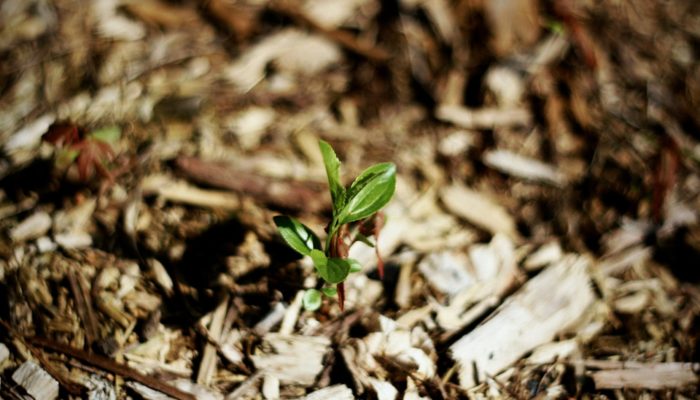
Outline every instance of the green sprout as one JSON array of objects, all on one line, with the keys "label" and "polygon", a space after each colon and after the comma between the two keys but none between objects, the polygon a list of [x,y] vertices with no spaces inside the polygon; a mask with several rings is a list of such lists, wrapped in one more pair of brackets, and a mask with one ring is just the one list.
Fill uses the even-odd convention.
[{"label": "green sprout", "polygon": [[[380,211],[391,199],[395,191],[396,175],[396,166],[392,163],[380,163],[367,168],[347,187],[342,185],[340,177],[340,162],[333,149],[327,142],[320,140],[319,144],[326,170],[332,205],[332,218],[326,229],[327,236],[324,245],[312,230],[292,217],[282,215],[274,217],[274,221],[282,237],[291,248],[300,254],[311,258],[317,273],[327,285],[320,289],[309,289],[304,293],[303,304],[306,310],[313,311],[319,308],[322,302],[322,294],[333,298],[337,293],[341,311],[344,306],[344,282],[350,273],[359,271],[363,268],[358,261],[347,257],[351,243],[360,241],[374,247],[378,257],[377,270],[383,279],[383,265],[377,249],[378,235],[384,221],[384,216]],[[374,236],[374,244],[369,240],[368,236]]]}]

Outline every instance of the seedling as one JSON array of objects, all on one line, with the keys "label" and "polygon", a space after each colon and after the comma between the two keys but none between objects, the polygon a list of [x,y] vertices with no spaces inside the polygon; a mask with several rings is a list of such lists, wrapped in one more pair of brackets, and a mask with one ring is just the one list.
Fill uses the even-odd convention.
[{"label": "seedling", "polygon": [[118,140],[121,133],[118,127],[109,127],[94,131],[89,134],[85,134],[76,125],[69,123],[55,123],[49,127],[48,132],[41,138],[57,147],[56,163],[58,167],[68,169],[72,164],[76,164],[80,180],[85,182],[96,173],[112,182],[114,178],[113,174],[108,170],[107,165],[114,160],[115,156],[111,145]]},{"label": "seedling", "polygon": [[[358,261],[347,257],[349,248],[355,241],[361,241],[375,248],[379,260],[377,267],[380,277],[383,278],[383,264],[379,255],[377,246],[378,234],[384,222],[384,217],[380,211],[391,199],[395,191],[396,169],[394,163],[380,163],[367,168],[347,188],[342,185],[340,177],[340,162],[331,146],[327,142],[320,140],[319,144],[326,170],[332,206],[332,218],[325,229],[327,234],[324,246],[312,230],[290,216],[275,216],[274,221],[282,237],[290,247],[302,255],[311,257],[317,273],[327,284],[321,290],[309,289],[304,293],[303,302],[305,309],[312,311],[320,307],[323,295],[332,297],[337,294],[340,307],[343,311],[345,297],[344,282],[350,273],[359,271],[363,268]],[[369,240],[368,236],[374,236],[374,244]]]}]

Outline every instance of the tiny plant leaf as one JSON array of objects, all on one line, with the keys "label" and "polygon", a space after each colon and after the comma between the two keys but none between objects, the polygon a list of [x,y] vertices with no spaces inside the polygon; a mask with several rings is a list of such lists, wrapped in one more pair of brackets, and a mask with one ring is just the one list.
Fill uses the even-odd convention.
[{"label": "tiny plant leaf", "polygon": [[332,200],[333,214],[336,215],[343,208],[345,200],[345,189],[342,185],[340,179],[340,162],[332,147],[326,142],[320,139],[319,145],[324,162]]},{"label": "tiny plant leaf", "polygon": [[350,273],[360,272],[362,269],[362,264],[358,261],[354,259],[348,258],[347,260],[350,264]]},{"label": "tiny plant leaf", "polygon": [[114,145],[119,141],[121,134],[121,129],[117,126],[108,126],[110,127],[105,127],[94,131],[89,134],[94,139],[98,140]]},{"label": "tiny plant leaf", "polygon": [[339,283],[345,280],[350,273],[351,265],[347,259],[339,258],[328,258],[327,263],[325,266],[318,268],[319,266],[317,264],[317,269],[321,277],[327,282],[333,284]]},{"label": "tiny plant leaf", "polygon": [[325,287],[320,290],[324,293],[323,294],[329,297],[334,297],[337,293],[337,289],[334,287]]},{"label": "tiny plant leaf", "polygon": [[317,268],[322,268],[326,266],[328,261],[326,255],[321,251],[317,249],[314,249],[310,251],[309,255],[312,260],[314,264]]},{"label": "tiny plant leaf", "polygon": [[308,311],[314,311],[318,309],[321,305],[322,299],[321,292],[315,289],[309,289],[305,291],[302,301],[303,307]]},{"label": "tiny plant leaf", "polygon": [[392,163],[380,163],[368,168],[359,176],[355,180],[351,185],[346,194],[346,203],[344,208],[338,217],[340,224],[345,224],[363,219],[370,216],[387,204],[394,194],[396,181],[396,166]]},{"label": "tiny plant leaf", "polygon": [[273,219],[279,231],[283,238],[292,249],[303,255],[309,255],[312,250],[317,249],[321,249],[320,241],[313,231],[295,219],[287,216],[275,216]]}]

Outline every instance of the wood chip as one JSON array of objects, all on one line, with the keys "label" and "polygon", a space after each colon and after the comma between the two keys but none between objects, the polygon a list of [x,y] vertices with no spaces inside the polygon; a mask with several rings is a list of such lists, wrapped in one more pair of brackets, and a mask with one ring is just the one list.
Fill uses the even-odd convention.
[{"label": "wood chip", "polygon": [[9,234],[11,239],[15,242],[19,242],[38,238],[46,234],[51,227],[52,223],[52,217],[47,213],[42,211],[38,211],[25,219],[12,229]]},{"label": "wood chip", "polygon": [[52,400],[57,398],[59,393],[59,383],[38,365],[32,361],[26,361],[12,374],[12,378],[17,384],[21,386],[35,399],[41,399]]},{"label": "wood chip", "polygon": [[428,255],[419,262],[418,268],[428,282],[436,289],[450,296],[457,294],[465,288],[474,284],[475,278],[468,272],[469,260],[465,254],[449,251],[444,252],[434,253]]},{"label": "wood chip", "polygon": [[468,188],[460,184],[454,184],[441,190],[440,197],[448,210],[454,214],[465,219],[471,223],[494,234],[498,233],[502,233],[515,241],[519,240],[515,221],[505,208],[483,194]]},{"label": "wood chip", "polygon": [[[217,347],[208,341],[206,342],[196,381],[198,383],[206,386],[210,385],[215,374],[218,359],[217,354]],[[219,304],[213,313],[208,331],[208,336],[213,340],[218,342],[221,338],[221,334],[223,327],[224,321],[229,304],[229,298],[226,296]]]},{"label": "wood chip", "polygon": [[275,62],[282,68],[292,73],[314,74],[339,61],[342,56],[337,46],[331,42],[317,35],[311,35],[296,29],[286,29],[274,34],[269,35],[253,47],[226,69],[224,76],[243,92],[248,92],[259,82],[265,78],[266,70],[270,62]]},{"label": "wood chip", "polygon": [[326,337],[317,337],[294,335],[282,335],[274,333],[268,333],[263,341],[271,350],[250,357],[257,369],[276,376],[282,384],[291,384],[309,386],[313,384],[317,376],[323,369],[323,359],[330,345],[330,340]]},{"label": "wood chip", "polygon": [[657,390],[673,388],[681,388],[698,383],[698,377],[697,373],[700,368],[700,364],[684,363],[655,363],[641,364],[637,363],[631,365],[627,368],[605,370],[593,372],[592,375],[596,389],[600,390],[611,389],[638,389]]},{"label": "wood chip", "polygon": [[562,258],[563,254],[560,244],[556,241],[552,241],[542,246],[537,250],[528,256],[523,264],[525,269],[529,271],[535,271],[560,260]]},{"label": "wood chip", "polygon": [[156,194],[165,200],[180,203],[208,208],[215,208],[227,210],[234,210],[239,209],[240,203],[237,196],[228,192],[200,189],[181,180],[176,180],[164,175],[155,174],[143,178],[141,185],[144,195]]},{"label": "wood chip", "polygon": [[314,392],[310,394],[303,398],[303,400],[354,400],[353,391],[343,384],[338,384],[321,389]]},{"label": "wood chip", "polygon": [[496,150],[486,152],[483,157],[484,163],[489,166],[507,174],[517,177],[529,180],[547,183],[557,186],[563,186],[566,181],[565,176],[554,167],[538,160],[526,157],[504,150]]},{"label": "wood chip", "polygon": [[525,284],[521,290],[510,298],[484,323],[460,339],[450,347],[453,359],[459,364],[459,373],[460,385],[466,388],[472,387],[478,383],[475,378],[481,381],[502,371],[522,356],[536,347],[552,340],[557,334],[564,332],[579,320],[594,299],[587,272],[589,260],[584,257],[568,256],[559,263],[548,268]]},{"label": "wood chip", "polygon": [[437,107],[435,113],[435,117],[440,120],[451,123],[460,127],[468,129],[492,129],[498,127],[506,127],[527,126],[531,123],[532,117],[529,111],[524,108],[489,108],[471,109],[463,106],[443,104]]}]

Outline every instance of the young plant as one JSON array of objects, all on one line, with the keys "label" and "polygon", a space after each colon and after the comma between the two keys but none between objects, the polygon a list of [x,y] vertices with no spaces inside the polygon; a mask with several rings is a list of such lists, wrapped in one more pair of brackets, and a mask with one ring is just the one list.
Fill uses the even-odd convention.
[{"label": "young plant", "polygon": [[[345,297],[344,282],[350,273],[359,271],[363,268],[358,261],[347,257],[349,248],[355,241],[361,241],[375,248],[379,260],[377,267],[380,277],[383,278],[383,264],[379,255],[377,246],[378,234],[384,222],[383,214],[379,210],[389,202],[395,192],[396,168],[393,163],[380,163],[367,168],[347,187],[342,185],[340,175],[340,162],[331,146],[327,142],[320,140],[319,144],[326,170],[332,206],[332,218],[326,228],[327,235],[324,245],[312,230],[290,216],[275,216],[274,221],[282,237],[290,247],[302,255],[310,257],[314,264],[317,274],[328,284],[320,290],[310,288],[304,293],[303,304],[306,309],[312,311],[320,307],[323,295],[331,297],[337,293],[340,307],[343,311]],[[367,236],[374,236],[374,244],[369,240]]]},{"label": "young plant", "polygon": [[73,164],[77,165],[78,174],[81,181],[85,182],[96,173],[111,182],[114,178],[113,174],[109,171],[108,166],[114,159],[115,155],[112,148],[112,144],[117,142],[121,133],[118,127],[109,127],[97,130],[87,134],[71,123],[55,123],[50,126],[48,131],[41,138],[57,147],[56,164],[61,169],[67,169]]}]

